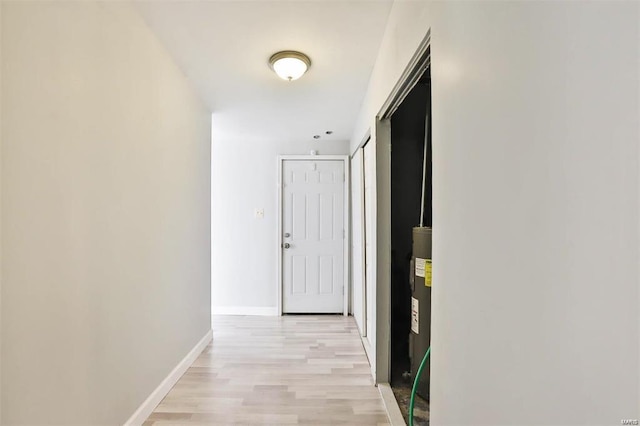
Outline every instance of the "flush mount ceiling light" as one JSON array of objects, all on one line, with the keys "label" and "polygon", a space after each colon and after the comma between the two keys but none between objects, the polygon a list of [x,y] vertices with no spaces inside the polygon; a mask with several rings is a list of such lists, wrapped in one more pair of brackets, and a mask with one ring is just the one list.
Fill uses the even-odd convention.
[{"label": "flush mount ceiling light", "polygon": [[272,55],[269,60],[269,65],[280,78],[290,81],[299,79],[308,69],[311,65],[311,61],[309,57],[301,52],[293,51],[281,51]]}]

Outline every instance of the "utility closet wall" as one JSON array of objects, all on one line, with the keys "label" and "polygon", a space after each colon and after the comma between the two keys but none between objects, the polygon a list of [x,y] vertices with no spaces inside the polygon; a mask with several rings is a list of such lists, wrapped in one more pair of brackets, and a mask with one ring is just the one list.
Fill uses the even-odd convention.
[{"label": "utility closet wall", "polygon": [[433,287],[431,385],[431,421],[438,425],[603,425],[640,417],[639,289],[640,209],[639,2],[517,2],[485,1],[481,2],[395,2],[383,43],[351,145],[353,151],[369,128],[374,128],[376,115],[424,35],[431,29],[433,116]]},{"label": "utility closet wall", "polygon": [[169,373],[210,329],[210,115],[161,45],[127,2],[45,2],[1,1],[2,167],[1,171],[2,221],[1,368],[2,425],[112,425],[124,423]]}]

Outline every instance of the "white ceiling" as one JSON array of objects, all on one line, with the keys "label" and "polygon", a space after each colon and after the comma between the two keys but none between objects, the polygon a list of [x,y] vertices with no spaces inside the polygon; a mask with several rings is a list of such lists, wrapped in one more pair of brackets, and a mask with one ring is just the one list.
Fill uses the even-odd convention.
[{"label": "white ceiling", "polygon": [[[313,134],[322,134],[322,140],[349,140],[366,90],[393,0],[344,1],[340,0],[306,1],[301,0],[261,1],[208,1],[144,0],[136,3],[137,9],[192,82],[213,113],[214,138],[228,140],[277,140],[297,141],[312,140]],[[279,79],[268,66],[268,57],[279,50],[299,50],[311,57],[311,69],[300,80],[289,82]],[[325,135],[326,130],[334,131],[332,136]]]}]

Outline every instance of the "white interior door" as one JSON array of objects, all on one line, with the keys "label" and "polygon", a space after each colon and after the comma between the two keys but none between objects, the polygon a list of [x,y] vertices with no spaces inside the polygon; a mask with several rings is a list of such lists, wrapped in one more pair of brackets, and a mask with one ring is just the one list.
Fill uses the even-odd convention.
[{"label": "white interior door", "polygon": [[364,204],[365,226],[365,279],[366,309],[365,317],[366,319],[366,335],[370,342],[373,344],[374,332],[375,297],[373,293],[375,290],[374,275],[375,258],[376,254],[374,250],[375,246],[375,197],[376,158],[375,147],[375,143],[369,142],[363,147],[364,165],[364,196],[365,200]]},{"label": "white interior door", "polygon": [[362,149],[358,149],[351,160],[351,194],[352,206],[351,210],[352,216],[352,248],[351,253],[353,301],[352,300],[353,311],[353,315],[361,335],[366,336],[365,311],[366,311],[365,304],[366,302],[364,280],[364,195],[363,168],[363,156]]},{"label": "white interior door", "polygon": [[345,236],[344,221],[344,185],[345,179],[344,162],[337,160],[283,160],[282,179],[282,247],[283,313],[342,313],[344,309],[344,240]]}]

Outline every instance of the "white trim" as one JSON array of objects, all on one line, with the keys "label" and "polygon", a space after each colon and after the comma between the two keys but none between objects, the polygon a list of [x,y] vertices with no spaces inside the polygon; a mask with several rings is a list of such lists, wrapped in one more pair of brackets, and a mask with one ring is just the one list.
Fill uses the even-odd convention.
[{"label": "white trim", "polygon": [[406,426],[403,416],[389,383],[382,383],[378,385],[378,389],[380,394],[391,425],[392,426]]},{"label": "white trim", "polygon": [[277,305],[277,315],[282,317],[283,311],[282,301],[283,297],[282,266],[282,228],[282,172],[283,158],[279,155],[277,162],[277,174],[278,178],[277,185],[277,222],[276,231],[277,235],[276,238],[277,244],[276,248],[277,252],[277,286],[278,290]]},{"label": "white trim", "polygon": [[430,64],[430,54],[427,55],[430,45],[430,35],[431,29],[429,29],[420,43],[399,79],[381,108],[377,116],[382,120],[390,118],[405,98],[417,83]]},{"label": "white trim", "polygon": [[365,132],[365,136],[361,139],[361,141],[359,144],[351,154],[350,157],[353,158],[358,150],[364,148],[364,146],[368,143],[371,138],[371,128],[370,128]]},{"label": "white trim", "polygon": [[[364,175],[365,171],[364,158],[364,146],[360,146],[353,154],[350,158],[350,164],[356,160],[356,155],[360,152],[360,176],[357,177],[360,182],[361,188],[359,200],[353,199],[353,188],[350,189],[350,198],[351,202],[350,207],[350,212],[353,213],[355,203],[358,203],[360,207],[360,217],[355,219],[351,213],[350,230],[349,236],[351,249],[354,249],[353,231],[355,226],[359,226],[361,237],[359,243],[361,248],[362,254],[359,264],[355,266],[353,259],[350,255],[350,267],[351,309],[351,313],[354,317],[359,328],[360,335],[364,338],[367,334],[366,313],[366,287],[365,246],[366,242],[365,237],[365,182]],[[355,318],[354,312],[355,308],[354,303],[354,274],[355,268],[359,268],[362,282],[362,293],[360,296],[362,303],[361,309],[362,313],[362,323],[358,324],[358,318]],[[355,182],[356,177],[353,173],[354,168],[351,168],[351,174],[352,182]]]},{"label": "white trim", "polygon": [[277,270],[278,298],[277,315],[283,315],[283,296],[282,289],[283,285],[282,272],[282,205],[283,201],[282,196],[282,169],[284,160],[301,160],[308,161],[339,160],[343,162],[344,166],[344,187],[343,191],[344,201],[344,218],[343,223],[345,228],[343,241],[344,249],[344,293],[343,312],[344,316],[349,316],[350,288],[351,290],[350,274],[350,238],[347,237],[351,234],[350,223],[350,206],[349,202],[350,192],[350,155],[281,155],[277,157],[278,177],[277,206],[277,225],[276,229],[277,235]]},{"label": "white trim", "polygon": [[367,337],[361,335],[361,341],[366,354],[370,365],[372,368],[372,373],[374,380],[375,378],[375,374],[373,371],[373,367],[375,366],[373,362],[373,354],[371,345]]},{"label": "white trim", "polygon": [[344,220],[343,218],[344,229],[343,237],[344,253],[344,316],[348,316],[351,297],[350,263],[351,255],[351,246],[349,237],[351,234],[351,211],[350,200],[351,184],[350,157],[347,155],[343,156],[344,170],[344,204]]},{"label": "white trim", "polygon": [[280,162],[284,160],[341,160],[345,160],[345,157],[348,157],[348,155],[281,155],[277,157]]},{"label": "white trim", "polygon": [[153,412],[157,406],[202,352],[211,341],[213,336],[212,330],[209,330],[205,335],[195,346],[178,364],[169,374],[147,398],[124,424],[126,426],[135,426],[142,425]]},{"label": "white trim", "polygon": [[215,307],[215,305],[212,309],[212,315],[236,315],[259,316],[279,316],[278,307],[256,307],[234,306],[230,307],[226,306],[222,307]]}]

